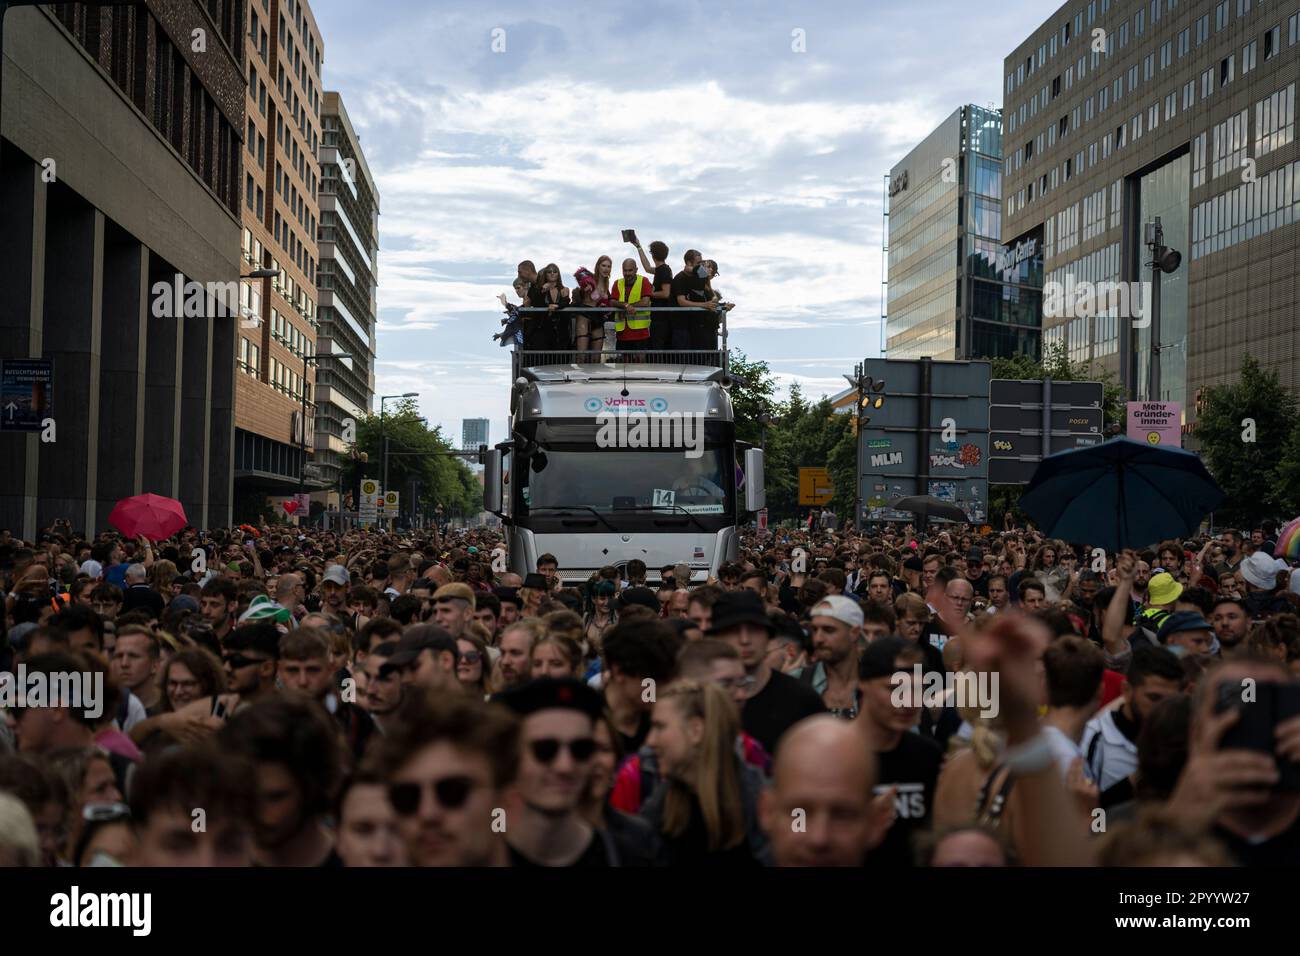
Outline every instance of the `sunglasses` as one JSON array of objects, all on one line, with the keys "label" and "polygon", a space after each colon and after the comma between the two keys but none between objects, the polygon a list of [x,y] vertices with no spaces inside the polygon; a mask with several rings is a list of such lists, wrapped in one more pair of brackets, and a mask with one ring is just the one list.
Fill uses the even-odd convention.
[{"label": "sunglasses", "polygon": [[413,782],[402,782],[390,784],[388,790],[388,796],[395,813],[404,817],[414,815],[419,809],[422,793],[427,789],[432,791],[439,805],[446,810],[456,810],[464,805],[475,786],[475,781],[467,776],[453,776],[423,783]]},{"label": "sunglasses", "polygon": [[575,762],[582,763],[590,759],[595,752],[596,744],[594,738],[587,737],[566,741],[562,741],[556,738],[542,738],[531,741],[529,746],[534,757],[539,763],[546,765],[553,763],[559,754],[561,747],[566,747]]},{"label": "sunglasses", "polygon": [[479,651],[475,650],[474,651],[466,652],[459,655],[459,661],[463,663],[471,664],[477,664],[481,659],[481,655]]}]

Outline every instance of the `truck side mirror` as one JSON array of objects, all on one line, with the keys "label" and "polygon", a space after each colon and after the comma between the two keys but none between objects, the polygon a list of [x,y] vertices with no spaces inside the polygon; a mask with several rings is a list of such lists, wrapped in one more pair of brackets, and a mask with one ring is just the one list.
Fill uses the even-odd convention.
[{"label": "truck side mirror", "polygon": [[763,466],[763,460],[764,454],[762,448],[749,448],[744,453],[745,491],[745,510],[753,512],[760,511],[766,506]]},{"label": "truck side mirror", "polygon": [[484,476],[484,509],[490,513],[501,515],[502,511],[502,453],[500,449],[492,449],[483,451],[483,459],[485,467]]}]

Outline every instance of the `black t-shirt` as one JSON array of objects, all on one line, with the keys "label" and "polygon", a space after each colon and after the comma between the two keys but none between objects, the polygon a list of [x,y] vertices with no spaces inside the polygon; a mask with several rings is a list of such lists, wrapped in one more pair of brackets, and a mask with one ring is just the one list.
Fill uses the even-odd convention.
[{"label": "black t-shirt", "polygon": [[966,581],[971,584],[975,594],[987,598],[988,596],[988,579],[989,575],[986,573],[982,573],[979,577],[972,579],[966,576],[963,576]]},{"label": "black t-shirt", "polygon": [[[652,279],[653,290],[657,292],[665,285],[672,286],[674,277],[670,266],[665,263],[655,267]],[[671,293],[667,300],[652,299],[652,308],[676,307],[677,303]],[[667,313],[671,315],[675,313]]]},{"label": "black t-shirt", "polygon": [[618,731],[624,754],[632,755],[638,753],[644,744],[649,734],[651,722],[651,715],[647,712],[643,712],[640,718],[636,732],[630,736]]},{"label": "black t-shirt", "polygon": [[1300,814],[1287,830],[1261,843],[1253,843],[1221,827],[1215,827],[1213,832],[1227,847],[1230,853],[1243,867],[1300,867]]},{"label": "black t-shirt", "polygon": [[742,713],[742,727],[745,732],[759,741],[770,755],[775,753],[778,739],[789,727],[808,716],[824,713],[826,709],[820,697],[812,688],[785,674],[773,670],[768,682],[760,692],[746,701]]},{"label": "black t-shirt", "polygon": [[705,281],[696,274],[683,271],[673,277],[671,287],[671,304],[675,306],[679,305],[678,296],[686,296],[690,302],[705,302]]},{"label": "black t-shirt", "polygon": [[913,732],[903,733],[899,744],[892,751],[877,753],[878,777],[874,792],[879,795],[891,786],[898,788],[895,799],[897,815],[883,842],[868,855],[867,865],[889,869],[914,866],[912,836],[928,826],[932,813],[935,787],[942,760],[942,749],[933,741]]},{"label": "black t-shirt", "polygon": [[[609,867],[610,863],[604,840],[599,832],[593,832],[591,840],[587,847],[579,857],[565,868]],[[525,856],[514,847],[508,845],[508,850],[511,867],[538,868],[544,866]]]}]

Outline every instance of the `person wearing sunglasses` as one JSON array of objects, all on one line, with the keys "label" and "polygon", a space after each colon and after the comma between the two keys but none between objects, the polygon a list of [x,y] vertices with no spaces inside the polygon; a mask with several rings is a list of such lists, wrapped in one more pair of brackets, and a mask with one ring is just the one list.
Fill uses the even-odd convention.
[{"label": "person wearing sunglasses", "polygon": [[595,722],[601,716],[603,703],[599,694],[580,680],[543,678],[502,693],[494,697],[521,718],[520,764],[506,837],[512,866],[602,867],[622,865],[616,843],[605,831],[597,831],[582,815],[582,804],[591,780],[593,758],[596,751]]},{"label": "person wearing sunglasses", "polygon": [[407,695],[391,728],[374,753],[375,764],[383,780],[409,864],[422,867],[465,866],[506,866],[510,861],[502,830],[513,830],[520,815],[507,807],[506,790],[514,783],[519,765],[519,723],[509,709],[467,696],[418,691]]},{"label": "person wearing sunglasses", "polygon": [[180,718],[191,719],[215,728],[231,714],[276,692],[276,676],[278,667],[280,634],[276,625],[266,622],[240,625],[223,642],[223,663],[226,675],[226,692],[198,698],[175,711]]}]

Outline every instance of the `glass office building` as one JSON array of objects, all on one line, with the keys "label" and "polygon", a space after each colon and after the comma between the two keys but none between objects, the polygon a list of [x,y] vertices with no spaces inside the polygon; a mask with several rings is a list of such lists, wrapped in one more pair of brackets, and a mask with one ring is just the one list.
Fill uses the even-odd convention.
[{"label": "glass office building", "polygon": [[[1185,429],[1193,424],[1198,395],[1204,388],[1235,380],[1244,354],[1252,355],[1294,393],[1300,393],[1300,330],[1294,316],[1300,277],[1296,224],[1300,219],[1300,163],[1295,136],[1295,99],[1300,50],[1300,13],[1293,4],[1245,0],[1140,0],[1074,0],[1061,6],[1004,60],[1004,234],[1024,235],[1041,230],[1045,273],[1043,344],[1062,343],[1071,357],[1115,373],[1134,398],[1183,402]],[[1152,275],[1145,228],[1159,216],[1166,245],[1182,254],[1181,266],[1160,278],[1159,394],[1150,395],[1151,330],[1147,313]],[[1083,283],[1110,282],[1118,291],[1089,309],[1047,293]]]},{"label": "glass office building", "polygon": [[959,108],[891,170],[889,192],[889,242],[887,310],[887,355],[892,358],[975,358],[1037,352],[1038,313],[1018,285],[1008,289],[1001,268],[1005,259],[1002,243],[1002,120],[1000,111],[969,105]]}]

